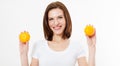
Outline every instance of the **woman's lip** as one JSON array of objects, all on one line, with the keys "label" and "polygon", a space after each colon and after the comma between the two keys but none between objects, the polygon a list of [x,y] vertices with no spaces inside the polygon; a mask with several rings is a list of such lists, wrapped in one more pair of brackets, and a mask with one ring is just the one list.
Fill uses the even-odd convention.
[{"label": "woman's lip", "polygon": [[53,27],[53,29],[58,30],[62,27],[60,26],[56,26],[58,27]]}]

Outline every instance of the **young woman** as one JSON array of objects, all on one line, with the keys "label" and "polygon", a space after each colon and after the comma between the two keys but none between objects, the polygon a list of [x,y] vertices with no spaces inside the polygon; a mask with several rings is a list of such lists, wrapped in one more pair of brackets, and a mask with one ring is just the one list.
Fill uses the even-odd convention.
[{"label": "young woman", "polygon": [[[71,20],[69,13],[67,9],[63,3],[56,1],[58,2],[53,2],[48,5],[45,12],[43,20],[44,35],[46,40],[36,42],[32,57],[32,60],[30,66],[75,66],[77,60],[79,66],[95,66],[95,61],[96,39],[96,35],[95,35],[91,37],[85,36],[87,37],[87,41],[89,50],[89,55],[88,62],[86,61],[85,52],[84,54],[84,49],[80,46],[79,42],[73,41],[73,43],[70,39],[72,29],[72,25]],[[22,44],[20,41],[20,49],[21,65],[24,66],[29,66],[28,61],[28,41],[26,44]]]}]

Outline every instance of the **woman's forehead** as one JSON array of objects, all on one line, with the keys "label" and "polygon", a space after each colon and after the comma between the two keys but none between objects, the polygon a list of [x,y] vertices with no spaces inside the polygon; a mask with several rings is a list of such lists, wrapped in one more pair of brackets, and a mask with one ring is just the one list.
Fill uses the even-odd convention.
[{"label": "woman's forehead", "polygon": [[63,15],[63,10],[58,8],[57,8],[50,10],[48,13],[48,17],[52,17],[59,16],[63,16],[64,14]]}]

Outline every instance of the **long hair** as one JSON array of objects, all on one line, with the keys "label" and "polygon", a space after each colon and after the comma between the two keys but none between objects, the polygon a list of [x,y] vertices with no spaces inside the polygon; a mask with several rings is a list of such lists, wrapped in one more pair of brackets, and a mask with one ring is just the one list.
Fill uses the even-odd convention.
[{"label": "long hair", "polygon": [[66,24],[62,37],[63,39],[70,38],[72,30],[72,23],[70,15],[68,11],[68,10],[64,4],[58,1],[54,2],[53,2],[48,5],[45,11],[43,20],[43,24],[44,36],[46,40],[51,41],[52,41],[53,36],[53,32],[50,28],[48,22],[48,14],[50,10],[58,8],[62,10],[63,11],[66,23]]}]

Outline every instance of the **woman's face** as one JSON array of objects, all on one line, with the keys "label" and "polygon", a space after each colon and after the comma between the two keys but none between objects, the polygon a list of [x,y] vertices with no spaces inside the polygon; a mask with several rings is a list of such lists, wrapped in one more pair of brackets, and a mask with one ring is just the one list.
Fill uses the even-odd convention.
[{"label": "woman's face", "polygon": [[54,9],[53,9],[48,12],[48,23],[50,28],[53,32],[54,35],[62,35],[66,25],[64,14],[62,10],[58,8]]}]

